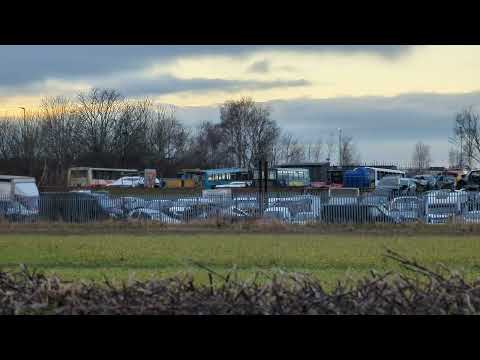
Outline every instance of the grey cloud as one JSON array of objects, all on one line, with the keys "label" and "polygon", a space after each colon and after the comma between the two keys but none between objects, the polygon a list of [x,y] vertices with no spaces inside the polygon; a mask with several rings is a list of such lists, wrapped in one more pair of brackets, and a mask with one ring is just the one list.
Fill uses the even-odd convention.
[{"label": "grey cloud", "polygon": [[149,64],[172,61],[179,58],[210,55],[241,56],[247,56],[260,51],[271,50],[293,50],[297,52],[327,53],[331,52],[348,54],[363,53],[368,53],[390,59],[396,59],[410,52],[411,46],[377,45],[320,45],[316,46],[270,45],[245,45],[237,46],[201,45],[177,46],[168,45],[158,46],[128,45],[112,45],[106,46],[96,45],[18,45],[0,45],[0,85],[18,85],[53,78],[69,79],[84,76],[106,75],[125,71],[140,70]]},{"label": "grey cloud", "polygon": [[[294,133],[305,142],[314,141],[319,137],[326,139],[331,132],[338,137],[337,129],[342,127],[344,134],[353,136],[364,159],[369,160],[396,161],[410,161],[413,145],[420,140],[431,145],[433,160],[439,161],[448,159],[448,138],[452,131],[454,115],[465,107],[473,105],[480,112],[480,91],[466,94],[407,94],[394,97],[372,97],[340,98],[315,100],[303,99],[275,101],[265,103],[272,109],[272,116],[281,127]],[[185,108],[178,114],[190,124],[198,123],[196,114],[202,114],[202,120],[218,120],[218,110],[214,107],[202,110]]]},{"label": "grey cloud", "polygon": [[236,80],[214,79],[200,78],[182,79],[167,75],[154,78],[134,79],[117,83],[110,83],[109,87],[119,88],[125,95],[130,96],[160,95],[170,93],[193,91],[197,92],[202,91],[210,91],[219,90],[227,92],[233,92],[241,90],[262,90],[276,88],[295,87],[312,85],[306,79],[266,81],[246,80]]},{"label": "grey cloud", "polygon": [[258,61],[249,66],[248,71],[254,73],[268,73],[270,69],[270,63],[266,60],[261,60],[263,61]]},{"label": "grey cloud", "polygon": [[[264,90],[268,89],[307,86],[311,85],[311,82],[303,79],[263,81],[251,80],[233,80],[202,78],[181,79],[170,75],[162,75],[164,76],[151,77],[147,78],[137,77],[117,79],[113,76],[109,77],[90,78],[87,82],[91,87],[106,88],[113,88],[117,89],[124,95],[128,97],[153,96],[183,92],[223,91],[229,93],[244,90]],[[56,89],[54,84],[47,85],[43,80],[31,83],[25,84],[16,87],[16,92],[25,95],[35,95],[48,93],[66,96],[72,96],[78,92],[74,90]],[[0,85],[0,96],[7,97],[11,94],[11,89],[7,86]]]}]

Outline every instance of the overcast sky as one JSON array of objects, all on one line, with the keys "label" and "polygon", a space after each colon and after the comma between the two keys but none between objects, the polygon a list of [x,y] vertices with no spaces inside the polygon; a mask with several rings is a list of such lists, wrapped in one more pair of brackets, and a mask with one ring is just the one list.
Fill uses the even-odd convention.
[{"label": "overcast sky", "polygon": [[214,46],[199,46],[0,46],[0,113],[8,115],[17,114],[19,105],[34,109],[42,97],[61,95],[73,96],[80,91],[95,87],[115,88],[129,98],[148,97],[158,103],[173,104],[178,108],[178,118],[193,127],[204,120],[219,121],[218,105],[227,100],[248,96],[270,106],[273,119],[307,143],[332,134],[337,137],[338,128],[353,136],[363,160],[406,161],[410,159],[414,143],[420,140],[431,145],[433,158],[437,162],[446,161],[454,115],[465,106],[480,106],[480,46]]}]

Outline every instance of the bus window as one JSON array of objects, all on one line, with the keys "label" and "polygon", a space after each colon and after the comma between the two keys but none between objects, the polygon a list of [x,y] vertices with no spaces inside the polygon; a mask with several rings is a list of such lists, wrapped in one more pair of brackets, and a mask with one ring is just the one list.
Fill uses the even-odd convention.
[{"label": "bus window", "polygon": [[88,174],[88,170],[71,170],[70,176],[72,177],[70,178],[87,178]]},{"label": "bus window", "polygon": [[68,186],[74,187],[81,186],[86,186],[90,183],[89,178],[88,170],[70,170],[70,174],[68,181],[69,181]]}]

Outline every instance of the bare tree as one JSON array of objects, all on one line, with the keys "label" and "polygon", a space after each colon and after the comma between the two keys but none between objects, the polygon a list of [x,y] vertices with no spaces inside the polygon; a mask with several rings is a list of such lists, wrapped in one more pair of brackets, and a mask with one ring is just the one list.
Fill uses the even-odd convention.
[{"label": "bare tree", "polygon": [[226,101],[220,108],[220,125],[224,136],[223,140],[234,157],[236,166],[241,167],[252,168],[256,166],[259,159],[272,157],[271,150],[279,135],[280,131],[275,121],[270,119],[270,113],[268,109],[256,103],[251,98],[242,98],[241,100],[235,101]]},{"label": "bare tree", "polygon": [[11,133],[10,145],[12,158],[20,160],[20,171],[23,173],[33,174],[35,172],[35,168],[41,161],[43,153],[43,148],[41,140],[41,119],[38,113],[27,112],[23,118],[17,118],[13,120],[13,130]]},{"label": "bare tree", "polygon": [[292,133],[288,132],[284,132],[279,138],[276,144],[274,152],[275,152],[275,159],[278,164],[283,163],[285,164],[303,161],[305,158],[305,146],[301,145],[298,139],[294,137]]},{"label": "bare tree", "polygon": [[74,106],[70,100],[63,97],[58,97],[54,98],[46,98],[42,100],[41,110],[42,112],[41,131],[41,139],[45,155],[52,163],[52,172],[50,182],[55,183],[60,183],[65,181],[66,171],[76,158],[81,148],[77,136],[80,130],[80,124],[74,110]]},{"label": "bare tree", "polygon": [[423,170],[427,169],[430,165],[431,161],[430,148],[430,146],[423,143],[423,142],[419,141],[415,146],[415,148],[412,157],[413,164],[416,169]]},{"label": "bare tree", "polygon": [[130,163],[134,162],[136,159],[143,158],[148,151],[146,142],[149,114],[151,103],[148,99],[143,101],[131,102],[126,102],[117,121],[113,129],[113,152],[119,156],[120,163],[123,168],[128,167]]},{"label": "bare tree", "polygon": [[[190,135],[189,131],[176,119],[175,108],[167,106],[161,106],[152,112],[148,126],[147,135],[147,146],[151,157],[158,164],[169,167],[173,166],[185,156]],[[163,169],[168,173],[169,169]]]},{"label": "bare tree", "polygon": [[457,146],[457,151],[461,154],[460,162],[463,167],[464,161],[471,168],[474,162],[480,161],[480,138],[479,119],[479,115],[473,111],[472,107],[469,107],[456,115],[454,125],[454,135],[450,139],[453,144]]},{"label": "bare tree", "polygon": [[14,155],[12,154],[13,146],[12,142],[14,131],[15,131],[14,126],[12,119],[6,118],[2,118],[0,121],[0,158],[4,160],[10,159]]},{"label": "bare tree", "polygon": [[327,152],[327,161],[332,161],[332,158],[334,154],[335,148],[335,141],[333,132],[331,132],[328,137],[327,140],[326,144]]},{"label": "bare tree", "polygon": [[461,168],[462,166],[462,156],[461,151],[460,151],[457,149],[451,148],[448,155],[449,157],[449,167],[454,168]]},{"label": "bare tree", "polygon": [[353,141],[353,136],[343,136],[341,140],[341,154],[340,165],[345,166],[354,165],[360,163],[360,156],[355,145]]},{"label": "bare tree", "polygon": [[220,126],[220,124],[214,124],[208,121],[204,121],[197,129],[196,133],[193,138],[191,144],[190,152],[192,160],[194,159],[196,163],[196,166],[210,168],[234,166],[235,160],[231,153],[227,151],[228,146],[223,139],[223,131]]},{"label": "bare tree", "polygon": [[314,162],[318,162],[321,160],[323,153],[323,140],[320,138],[318,138],[315,144],[308,144],[305,156],[308,160]]},{"label": "bare tree", "polygon": [[80,93],[78,96],[79,104],[77,110],[81,124],[81,132],[82,142],[86,147],[85,151],[97,154],[101,154],[109,152],[113,149],[114,129],[117,122],[121,115],[123,108],[123,97],[115,89],[97,89],[95,88],[86,93]]}]

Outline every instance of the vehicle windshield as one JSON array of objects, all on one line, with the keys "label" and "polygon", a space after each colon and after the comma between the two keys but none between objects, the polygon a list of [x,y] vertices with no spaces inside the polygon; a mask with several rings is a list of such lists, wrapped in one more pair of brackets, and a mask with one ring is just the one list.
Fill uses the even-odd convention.
[{"label": "vehicle windshield", "polygon": [[86,178],[88,175],[88,170],[71,170],[71,178]]},{"label": "vehicle windshield", "polygon": [[37,187],[35,183],[33,182],[27,182],[23,183],[16,183],[15,186],[15,195],[28,196],[39,196],[39,192]]}]

